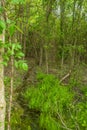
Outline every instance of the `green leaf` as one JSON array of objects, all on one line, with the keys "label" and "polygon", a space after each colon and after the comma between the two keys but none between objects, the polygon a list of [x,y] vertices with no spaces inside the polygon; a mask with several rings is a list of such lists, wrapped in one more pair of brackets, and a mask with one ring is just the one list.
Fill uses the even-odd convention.
[{"label": "green leaf", "polygon": [[16,44],[12,44],[12,49],[14,50],[16,46]]},{"label": "green leaf", "polygon": [[2,34],[4,29],[6,28],[6,25],[4,21],[0,20],[0,34]]},{"label": "green leaf", "polygon": [[20,44],[18,42],[15,47],[16,52],[17,51],[21,49],[22,48]]},{"label": "green leaf", "polygon": [[25,63],[23,63],[22,66],[23,70],[26,71],[28,70],[28,65]]},{"label": "green leaf", "polygon": [[23,60],[18,60],[20,61],[15,61],[15,67],[23,70],[26,71],[28,70],[28,66],[26,62]]},{"label": "green leaf", "polygon": [[6,27],[6,25],[4,21],[0,20],[0,28],[1,26],[4,30]]},{"label": "green leaf", "polygon": [[16,58],[20,58],[24,56],[24,53],[20,52],[16,53],[15,57],[16,55]]},{"label": "green leaf", "polygon": [[11,56],[15,53],[10,49],[8,49],[7,54],[7,55]]},{"label": "green leaf", "polygon": [[9,61],[9,57],[6,55],[3,56],[4,61]]},{"label": "green leaf", "polygon": [[16,68],[18,68],[18,61],[17,63],[16,59],[14,63]]},{"label": "green leaf", "polygon": [[1,63],[5,66],[7,66],[9,64],[5,61],[4,61]]},{"label": "green leaf", "polygon": [[14,34],[15,30],[15,24],[11,24],[9,28],[9,32],[11,36]]}]

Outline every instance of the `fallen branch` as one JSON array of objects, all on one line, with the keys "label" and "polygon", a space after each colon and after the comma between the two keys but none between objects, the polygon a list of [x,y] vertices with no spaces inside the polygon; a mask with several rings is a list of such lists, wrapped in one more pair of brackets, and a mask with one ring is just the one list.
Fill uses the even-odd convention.
[{"label": "fallen branch", "polygon": [[71,72],[71,71],[70,69],[69,73],[64,76],[59,82],[60,83],[64,81],[64,80],[70,76]]}]

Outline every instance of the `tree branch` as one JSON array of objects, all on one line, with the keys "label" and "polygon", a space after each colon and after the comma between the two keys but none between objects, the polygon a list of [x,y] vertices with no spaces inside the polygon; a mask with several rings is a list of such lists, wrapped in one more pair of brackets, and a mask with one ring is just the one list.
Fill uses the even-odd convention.
[{"label": "tree branch", "polygon": [[64,80],[70,76],[71,72],[71,71],[70,69],[69,73],[64,76],[59,82],[60,83],[64,81]]}]

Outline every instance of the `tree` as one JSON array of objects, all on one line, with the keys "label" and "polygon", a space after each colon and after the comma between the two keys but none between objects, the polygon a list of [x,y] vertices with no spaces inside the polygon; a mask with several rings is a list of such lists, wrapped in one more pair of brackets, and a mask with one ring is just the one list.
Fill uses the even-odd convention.
[{"label": "tree", "polygon": [[[3,47],[1,48],[0,46],[0,130],[4,130],[5,124],[5,110],[6,106],[5,102],[5,98],[4,85],[4,70],[3,63],[2,65],[3,60],[2,56],[4,52],[4,48]],[[1,17],[0,18],[0,44],[2,41],[4,45],[5,39],[5,33],[4,28],[5,30],[5,25],[3,20],[3,16]],[[2,8],[2,2],[4,1],[1,1],[0,4],[0,8]]]}]

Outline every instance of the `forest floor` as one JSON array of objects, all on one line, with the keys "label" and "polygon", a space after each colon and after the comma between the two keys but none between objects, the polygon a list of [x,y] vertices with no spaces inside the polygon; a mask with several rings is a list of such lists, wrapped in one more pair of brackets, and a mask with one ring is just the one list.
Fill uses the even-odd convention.
[{"label": "forest floor", "polygon": [[[34,59],[29,59],[28,66],[29,67],[27,72],[26,72],[19,70],[15,70],[14,81],[14,86],[13,99],[14,105],[15,103],[17,107],[21,109],[21,108],[25,110],[22,110],[26,112],[24,112],[27,117],[27,115],[26,108],[23,103],[23,97],[22,99],[21,94],[25,92],[27,88],[31,86],[36,84],[37,82],[37,77],[36,75],[40,72],[46,73],[46,68],[45,64],[42,66],[41,67],[37,65],[36,64]],[[74,69],[70,72],[69,65],[64,64],[63,67],[63,68],[56,66],[58,65],[53,65],[49,66],[49,74],[51,74],[55,76],[59,79],[60,82],[62,78],[63,79],[61,83],[67,85],[72,84],[73,86],[73,88],[76,92],[77,90],[78,95],[81,96],[81,87],[82,89],[84,85],[84,90],[87,85],[87,67],[82,65],[83,66],[76,65]],[[5,88],[6,90],[6,99],[8,103],[8,98],[10,86],[9,86]],[[10,67],[7,67],[7,69],[5,69],[5,75],[8,76],[10,75]],[[30,116],[32,116],[32,118],[35,118],[34,112],[30,111]]]}]

